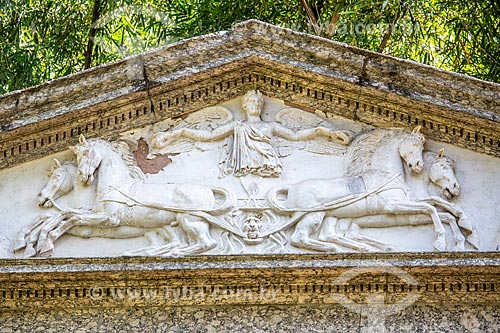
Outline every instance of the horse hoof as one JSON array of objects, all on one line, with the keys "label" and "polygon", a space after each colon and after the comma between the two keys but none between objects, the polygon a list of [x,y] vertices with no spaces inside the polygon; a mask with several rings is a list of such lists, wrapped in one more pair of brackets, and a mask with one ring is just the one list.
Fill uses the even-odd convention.
[{"label": "horse hoof", "polygon": [[53,248],[52,250],[44,251],[45,252],[40,252],[39,257],[43,258],[47,258],[51,257],[53,253]]},{"label": "horse hoof", "polygon": [[54,246],[52,242],[45,242],[39,251],[40,256],[44,257],[48,257],[52,255],[54,248]]},{"label": "horse hoof", "polygon": [[27,258],[29,258],[35,256],[37,252],[31,244],[27,244],[24,253],[24,257]]},{"label": "horse hoof", "polygon": [[345,252],[343,251],[342,250],[342,249],[336,246],[330,246],[332,247],[327,248],[325,252],[330,252],[328,253],[333,252],[331,253],[335,252],[333,253],[341,252]]},{"label": "horse hoof", "polygon": [[479,247],[480,243],[479,239],[476,234],[471,234],[466,237],[467,241],[475,250],[479,250]]},{"label": "horse hoof", "polygon": [[17,239],[14,244],[13,246],[13,250],[14,252],[19,250],[27,246],[27,243],[24,237],[23,238]]},{"label": "horse hoof", "polygon": [[444,241],[442,240],[436,240],[433,244],[434,249],[438,251],[446,251],[446,245]]},{"label": "horse hoof", "polygon": [[464,245],[457,245],[453,247],[453,251],[458,252],[466,251],[465,250],[465,249]]},{"label": "horse hoof", "polygon": [[370,246],[365,246],[361,248],[361,251],[367,253],[371,253],[378,252],[378,249],[375,248]]}]

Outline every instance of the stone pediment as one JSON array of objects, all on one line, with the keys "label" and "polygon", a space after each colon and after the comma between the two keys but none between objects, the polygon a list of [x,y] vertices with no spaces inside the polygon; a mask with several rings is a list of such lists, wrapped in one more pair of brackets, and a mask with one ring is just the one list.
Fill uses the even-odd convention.
[{"label": "stone pediment", "polygon": [[[323,331],[363,331],[381,323],[414,331],[448,328],[456,332],[479,327],[492,331],[497,329],[499,256],[497,250],[500,168],[499,85],[397,59],[251,20],[234,26],[233,30],[196,38],[0,97],[0,250],[0,313],[2,329],[32,331],[37,323],[50,326],[105,330],[109,327],[137,327],[141,332],[163,330],[198,331],[201,326],[223,330],[296,331],[298,326]],[[48,260],[27,260],[23,258],[51,256]]]},{"label": "stone pediment", "polygon": [[[174,118],[168,117],[151,124],[121,132],[117,139],[90,138],[80,134],[78,143],[61,152],[2,171],[3,188],[1,205],[5,257],[55,256],[78,257],[135,255],[178,256],[198,254],[269,254],[325,252],[458,251],[494,250],[496,244],[495,199],[474,188],[495,184],[498,159],[426,139],[419,124],[410,131],[403,128],[379,128],[319,110],[314,112],[293,107],[283,100],[266,96],[258,90],[249,90],[242,96]],[[490,201],[492,205],[479,210],[480,204]],[[23,207],[23,214],[18,215],[19,207]],[[12,198],[7,193],[19,193]]]},{"label": "stone pediment", "polygon": [[493,250],[497,247],[495,211],[497,200],[481,190],[498,182],[498,85],[493,84],[248,20],[230,31],[195,38],[0,98],[3,195],[1,232],[4,256],[34,256],[80,256],[225,254],[400,251]]},{"label": "stone pediment", "polygon": [[[5,95],[0,99],[2,160],[4,196],[17,189],[21,195],[3,203],[5,213],[4,229],[26,201],[34,203],[22,216],[16,217],[19,227],[2,234],[13,247],[25,250],[25,255],[51,255],[60,236],[61,256],[97,255],[63,248],[71,241],[77,249],[90,240],[99,244],[111,238],[116,243],[109,252],[98,250],[99,255],[139,254],[174,255],[209,253],[213,254],[363,251],[489,250],[496,248],[494,210],[497,202],[474,189],[494,184],[499,151],[498,85],[370,52],[250,20],[235,26],[232,30],[188,40],[25,90]],[[54,187],[59,175],[73,180],[69,191]],[[90,185],[83,190],[78,178],[95,163],[86,180]],[[84,158],[96,155],[102,158],[85,166]],[[442,175],[432,176],[431,167],[439,164]],[[396,235],[412,231],[411,242]],[[384,197],[393,187],[402,193]],[[443,146],[456,165],[440,151]],[[480,210],[480,202],[490,202],[490,206]],[[54,156],[62,160],[49,168]],[[104,172],[109,161],[115,168]],[[119,205],[117,213],[108,206]],[[443,224],[450,224],[447,236]],[[488,221],[477,228],[477,221]],[[106,158],[116,155],[117,161]]]}]

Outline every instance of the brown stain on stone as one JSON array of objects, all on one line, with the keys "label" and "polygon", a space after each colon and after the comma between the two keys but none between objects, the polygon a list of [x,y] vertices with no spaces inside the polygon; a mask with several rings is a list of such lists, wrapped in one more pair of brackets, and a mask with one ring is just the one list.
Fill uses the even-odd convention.
[{"label": "brown stain on stone", "polygon": [[152,159],[147,159],[149,152],[149,148],[147,142],[142,138],[138,140],[138,148],[133,153],[135,157],[137,164],[142,171],[147,174],[156,174],[173,161],[167,156],[158,156]]}]

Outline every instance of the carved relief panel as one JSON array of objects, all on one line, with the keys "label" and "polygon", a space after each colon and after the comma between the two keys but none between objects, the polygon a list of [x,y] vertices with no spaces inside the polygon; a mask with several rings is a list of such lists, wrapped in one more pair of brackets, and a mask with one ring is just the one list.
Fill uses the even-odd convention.
[{"label": "carved relief panel", "polygon": [[495,212],[497,201],[478,189],[500,181],[494,174],[500,163],[496,159],[449,146],[444,150],[436,142],[427,142],[418,127],[409,130],[400,128],[378,129],[340,118],[289,107],[279,100],[269,98],[257,91],[250,91],[245,95],[217,106],[205,108],[178,120],[167,119],[152,126],[123,133],[121,140],[109,141],[81,136],[79,144],[60,154],[1,172],[0,178],[3,215],[0,219],[0,255],[4,257],[149,255],[178,256],[197,254],[282,253],[297,252],[448,251],[493,250],[496,230]]}]

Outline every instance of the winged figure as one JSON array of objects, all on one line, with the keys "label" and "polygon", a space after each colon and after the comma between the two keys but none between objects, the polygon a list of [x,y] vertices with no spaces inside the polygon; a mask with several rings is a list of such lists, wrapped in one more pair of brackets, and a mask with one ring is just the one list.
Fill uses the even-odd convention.
[{"label": "winged figure", "polygon": [[282,172],[282,166],[280,158],[291,154],[294,149],[302,149],[321,154],[341,154],[352,139],[351,131],[338,130],[333,125],[316,115],[293,108],[285,108],[276,114],[276,121],[264,121],[261,117],[264,104],[264,99],[262,93],[252,89],[244,95],[242,105],[246,120],[234,120],[230,111],[220,106],[208,108],[192,114],[168,131],[155,134],[152,139],[153,155],[179,153],[188,151],[196,148],[203,150],[215,148],[213,144],[226,139],[225,149],[220,164],[223,176],[231,174],[237,177],[241,177],[251,174],[263,177],[279,177]]}]

